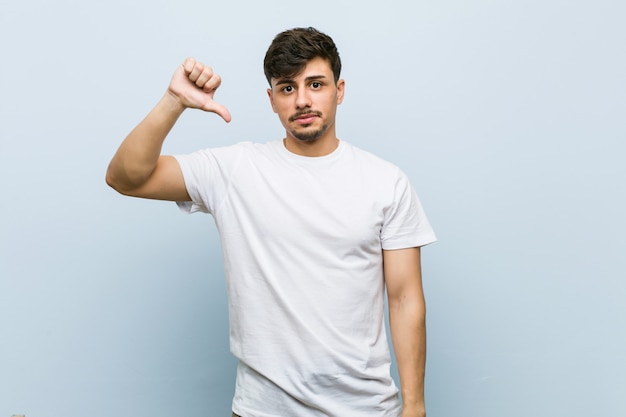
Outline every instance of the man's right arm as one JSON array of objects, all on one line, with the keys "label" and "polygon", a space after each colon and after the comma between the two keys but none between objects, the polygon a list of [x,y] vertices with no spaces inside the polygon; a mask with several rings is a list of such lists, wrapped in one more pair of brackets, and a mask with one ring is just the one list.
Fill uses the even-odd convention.
[{"label": "man's right arm", "polygon": [[190,197],[187,192],[180,167],[174,157],[161,155],[162,144],[175,123],[186,108],[195,108],[220,115],[228,123],[231,117],[227,109],[212,99],[221,82],[220,77],[212,72],[212,69],[189,57],[176,71],[164,96],[150,113],[125,139],[110,162],[106,175],[106,182],[120,193],[131,196],[172,201],[189,201]]}]

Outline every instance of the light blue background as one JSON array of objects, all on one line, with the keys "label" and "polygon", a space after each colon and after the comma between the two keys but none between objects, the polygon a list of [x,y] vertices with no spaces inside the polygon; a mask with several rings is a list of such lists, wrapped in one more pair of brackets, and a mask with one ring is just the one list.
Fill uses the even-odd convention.
[{"label": "light blue background", "polygon": [[244,140],[263,141],[280,138],[283,132],[267,101],[261,62],[275,33],[296,26],[315,26],[333,36],[343,57],[347,96],[339,111],[338,136],[396,163],[409,175],[438,234],[439,242],[423,250],[429,333],[426,394],[429,417],[625,416],[626,410],[625,156],[626,126],[626,7],[622,1],[503,1],[471,0],[358,2],[208,1],[24,1],[4,2],[0,8],[0,193],[0,417],[23,412],[29,417],[192,416],[229,416],[235,363],[228,351],[226,296],[218,237],[210,216],[179,214],[174,204],[121,197],[104,184],[105,167],[120,142],[161,97],[176,66],[189,54],[212,65],[224,80],[216,98],[230,108],[234,120],[228,126],[214,115],[188,111],[173,131],[163,151],[176,154]]}]

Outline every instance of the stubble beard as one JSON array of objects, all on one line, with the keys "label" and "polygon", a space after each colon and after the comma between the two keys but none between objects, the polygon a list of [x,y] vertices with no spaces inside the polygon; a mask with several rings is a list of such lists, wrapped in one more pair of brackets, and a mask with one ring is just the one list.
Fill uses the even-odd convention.
[{"label": "stubble beard", "polygon": [[[318,129],[312,130],[307,129],[312,125],[303,125],[300,127],[304,128],[304,131],[298,131],[295,129],[291,129],[290,132],[293,137],[303,142],[313,142],[323,136],[328,129],[328,124],[324,123]],[[318,111],[314,111],[308,108],[303,109],[290,117],[289,120],[290,122],[294,122],[297,118],[303,115],[314,114],[322,120],[322,113]]]},{"label": "stubble beard", "polygon": [[[328,129],[328,125],[324,124],[320,128],[315,130],[309,131],[298,132],[294,130],[291,131],[292,136],[297,139],[303,142],[314,142],[325,134]],[[303,126],[306,127],[308,126]]]}]

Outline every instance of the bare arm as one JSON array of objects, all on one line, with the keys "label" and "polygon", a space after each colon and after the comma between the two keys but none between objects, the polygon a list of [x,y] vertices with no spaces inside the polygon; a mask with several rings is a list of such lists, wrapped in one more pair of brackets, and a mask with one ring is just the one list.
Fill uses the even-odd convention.
[{"label": "bare arm", "polygon": [[212,72],[211,68],[189,57],[176,71],[164,96],[146,117],[123,141],[110,163],[106,175],[106,183],[122,194],[139,197],[178,201],[188,201],[190,198],[187,192],[179,165],[173,157],[161,155],[162,144],[175,123],[186,108],[196,108],[219,115],[228,123],[232,117],[226,108],[212,99],[221,82],[221,78]]},{"label": "bare arm", "polygon": [[422,417],[426,416],[424,400],[424,383],[426,352],[425,306],[421,275],[420,248],[411,248],[398,250],[384,251],[384,271],[389,304],[390,330],[400,378],[400,382],[403,401],[403,410],[402,417]]}]

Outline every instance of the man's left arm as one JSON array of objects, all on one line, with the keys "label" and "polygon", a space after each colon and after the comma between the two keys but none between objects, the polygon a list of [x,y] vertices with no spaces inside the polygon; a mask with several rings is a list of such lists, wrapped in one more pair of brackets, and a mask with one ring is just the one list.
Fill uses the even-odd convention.
[{"label": "man's left arm", "polygon": [[402,417],[422,417],[426,415],[424,399],[424,383],[426,352],[425,302],[422,284],[420,254],[420,247],[403,249],[383,251],[384,263],[384,273],[388,296],[390,331],[399,374],[403,405]]}]

